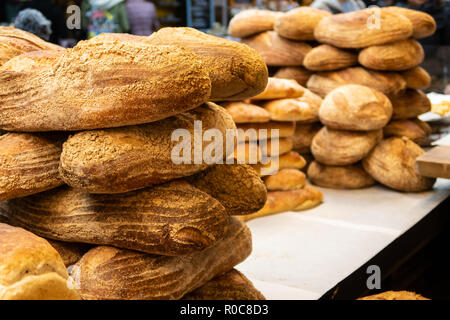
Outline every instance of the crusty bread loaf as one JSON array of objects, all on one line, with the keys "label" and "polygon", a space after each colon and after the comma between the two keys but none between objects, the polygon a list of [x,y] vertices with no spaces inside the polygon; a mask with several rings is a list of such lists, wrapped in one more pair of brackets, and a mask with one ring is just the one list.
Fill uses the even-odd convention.
[{"label": "crusty bread loaf", "polygon": [[405,78],[407,88],[420,89],[424,90],[427,89],[431,84],[431,78],[427,71],[421,67],[415,67],[413,68],[405,71],[400,74]]},{"label": "crusty bread loaf", "polygon": [[[265,164],[257,164],[251,165],[257,172],[261,176],[267,176],[275,173],[279,170],[288,169],[295,169],[299,170],[304,168],[306,165],[306,161],[298,152],[292,151],[269,160],[269,162]],[[266,169],[264,171],[261,169]]]},{"label": "crusty bread loaf", "polygon": [[[189,49],[198,55],[209,74],[212,86],[210,101],[238,101],[252,97],[263,91],[267,84],[268,71],[263,59],[258,55],[256,51],[240,43],[206,34],[197,30],[189,28],[163,28],[151,36],[148,40],[151,44],[162,45],[160,44],[175,45]],[[169,78],[173,78],[172,74]]]},{"label": "crusty bread loaf", "polygon": [[301,66],[297,66],[299,67],[283,67],[278,70],[274,75],[273,78],[289,79],[297,81],[297,83],[304,87],[306,87],[308,81],[312,73],[311,71]]},{"label": "crusty bread loaf", "polygon": [[379,45],[369,47],[360,51],[358,58],[359,63],[367,68],[385,71],[403,71],[417,66],[423,62],[425,55],[422,47],[420,43],[414,39],[405,40]]},{"label": "crusty bread loaf", "polygon": [[21,228],[15,228],[6,224],[0,224],[0,300],[79,300],[80,296],[75,289],[69,288],[68,283],[68,275],[64,264],[61,258],[55,249],[45,240]]},{"label": "crusty bread loaf", "polygon": [[363,161],[364,169],[377,181],[386,186],[400,191],[411,192],[419,192],[431,189],[436,179],[426,178],[417,173],[415,169],[415,162],[417,157],[425,153],[419,146],[409,139],[405,137],[401,138],[396,137],[392,137],[381,142]]},{"label": "crusty bread loaf", "polygon": [[35,51],[24,53],[11,59],[5,63],[0,67],[0,72],[6,71],[19,72],[32,72],[37,70],[42,71],[46,69],[51,69],[57,62],[64,52],[65,51],[59,50],[42,50],[38,51]]},{"label": "crusty bread loaf", "polygon": [[303,64],[303,60],[306,54],[312,49],[310,45],[304,42],[294,41],[279,37],[275,31],[267,31],[249,38],[243,39],[242,42],[253,48],[261,55],[268,66],[300,66]]},{"label": "crusty bread loaf", "polygon": [[69,131],[140,124],[156,121],[195,108],[209,99],[211,87],[208,71],[199,57],[190,51],[173,46],[159,46],[136,42],[120,42],[116,41],[96,43],[85,41],[79,43],[75,48],[66,50],[53,68],[47,71],[30,73],[12,72],[0,73],[0,90],[3,94],[0,98],[0,128],[13,131]]},{"label": "crusty bread loaf", "polygon": [[311,151],[317,161],[324,164],[331,165],[349,165],[357,162],[364,158],[383,138],[383,132],[381,129],[367,132],[361,131],[353,131],[335,130],[324,126],[313,139],[311,147]]},{"label": "crusty bread loaf", "polygon": [[420,145],[427,145],[429,135],[432,133],[431,127],[425,122],[418,119],[407,119],[403,120],[394,120],[389,123],[383,130],[385,138],[394,136],[399,137],[406,137],[410,139],[416,143]]},{"label": "crusty bread loaf", "polygon": [[144,42],[148,41],[148,37],[144,36],[140,36],[124,33],[102,33],[90,39],[89,42],[93,43],[95,42],[116,41],[120,41],[139,42]]},{"label": "crusty bread loaf", "polygon": [[322,164],[314,160],[309,166],[307,172],[308,178],[312,183],[321,187],[335,189],[360,189],[369,187],[375,185],[375,180],[368,174],[364,170],[360,164],[356,164],[344,166],[331,166]]},{"label": "crusty bread loaf", "polygon": [[268,100],[290,98],[299,98],[304,94],[306,89],[300,85],[294,80],[275,78],[270,77],[268,81],[268,85],[264,91],[258,95],[252,98],[252,100]]},{"label": "crusty bread loaf", "polygon": [[[237,128],[241,130],[238,131],[238,142],[247,141],[254,141],[264,139],[277,138],[285,138],[290,137],[294,135],[296,126],[295,122],[287,122],[271,121],[267,123],[253,123],[237,124]],[[264,132],[261,136],[261,130],[266,130],[266,135]],[[278,134],[277,132],[273,130],[278,130]]]},{"label": "crusty bread loaf", "polygon": [[296,169],[282,169],[274,174],[270,176],[265,177],[264,181],[268,191],[285,191],[301,189],[305,186],[306,180],[306,175],[302,172]]},{"label": "crusty bread loaf", "polygon": [[325,18],[320,21],[315,29],[314,36],[320,42],[330,44],[342,48],[362,48],[385,43],[408,39],[413,33],[413,27],[409,19],[401,15],[388,11],[381,10],[378,8],[369,8],[363,10],[333,15]]},{"label": "crusty bread loaf", "polygon": [[422,11],[409,9],[401,7],[395,6],[391,6],[381,9],[384,11],[389,11],[398,14],[402,15],[409,19],[412,24],[413,30],[413,37],[418,38],[422,38],[430,36],[434,34],[436,30],[436,23],[433,17],[427,13]]},{"label": "crusty bread loaf", "polygon": [[431,300],[427,298],[426,298],[419,294],[413,292],[403,291],[387,291],[381,293],[360,298],[357,300]]},{"label": "crusty bread loaf", "polygon": [[37,193],[55,188],[63,184],[58,172],[59,161],[61,153],[61,144],[67,136],[53,133],[47,134],[8,133],[0,136],[0,202],[7,199],[18,198]]},{"label": "crusty bread loaf", "polygon": [[382,93],[374,89],[359,85],[345,85],[334,90],[325,98],[319,111],[319,116],[322,123],[331,128],[342,130],[364,130],[362,131],[376,130],[382,128],[388,123],[391,118],[393,110],[390,100]]},{"label": "crusty bread loaf", "polygon": [[431,110],[431,103],[427,95],[421,91],[414,89],[409,89],[403,94],[390,97],[392,103],[393,109],[393,114],[392,119],[396,120],[399,119],[405,119],[414,118],[418,116]]},{"label": "crusty bread loaf", "polygon": [[295,134],[289,138],[294,144],[293,149],[300,153],[309,153],[313,138],[319,131],[322,127],[322,125],[319,121],[315,123],[309,124],[296,123],[296,129]]},{"label": "crusty bread loaf", "polygon": [[58,252],[62,259],[66,267],[73,265],[80,260],[85,253],[91,249],[91,246],[86,244],[78,243],[61,242],[61,241],[47,239],[51,246]]},{"label": "crusty bread loaf", "polygon": [[272,120],[279,121],[294,121],[304,123],[310,123],[319,121],[319,113],[320,103],[317,103],[322,100],[312,93],[307,93],[309,94],[301,98],[293,99],[282,99],[266,102],[263,106],[270,114]]},{"label": "crusty bread loaf", "polygon": [[180,299],[188,293],[202,286],[212,279],[227,272],[246,258],[251,252],[252,247],[250,230],[241,222],[233,218],[225,237],[213,246],[202,251],[178,257],[168,257],[144,254],[132,251],[119,249],[111,247],[98,247],[91,250],[76,264],[80,269],[81,297],[86,300],[133,300]]},{"label": "crusty bread loaf", "polygon": [[256,289],[250,280],[246,278],[243,274],[235,269],[234,269],[224,274],[211,280],[201,287],[183,297],[183,300],[257,300],[265,300],[265,298],[260,291]]},{"label": "crusty bread loaf", "polygon": [[[226,156],[219,153],[212,155],[210,160],[203,157],[200,161],[195,162],[195,150],[200,147],[204,150],[211,142],[200,140],[194,140],[195,121],[201,121],[202,127],[202,136],[205,131],[211,129],[219,130],[223,138],[222,152],[226,152],[226,129],[235,130],[235,125],[230,115],[222,108],[212,103],[208,103],[198,108],[157,122],[143,125],[81,132],[71,137],[64,144],[61,156],[60,173],[62,178],[68,185],[89,193],[101,193],[106,194],[121,193],[139,189],[197,173],[220,161]],[[178,150],[176,156],[185,156],[185,152],[191,154],[188,163],[182,163],[174,162],[173,154],[187,137],[177,137],[173,139],[175,130],[187,130],[190,139],[187,145],[187,150]]]},{"label": "crusty bread loaf", "polygon": [[207,248],[223,237],[229,218],[225,208],[214,198],[184,181],[174,181],[169,183],[146,189],[117,195],[91,195],[72,188],[64,187],[28,197],[1,203],[0,208],[8,218],[12,225],[23,227],[43,237],[68,242],[75,242],[115,246],[150,253],[166,255],[179,255]]},{"label": "crusty bread loaf", "polygon": [[269,10],[250,9],[248,10],[244,10],[235,15],[229,22],[228,32],[230,36],[237,38],[243,38],[251,36],[257,34],[261,32],[273,30],[276,21],[278,17],[282,15],[282,13]]},{"label": "crusty bread loaf", "polygon": [[305,67],[310,70],[317,71],[325,71],[336,70],[344,68],[350,67],[358,63],[358,56],[355,52],[341,49],[326,44],[322,44],[314,48],[305,56],[304,63]]},{"label": "crusty bread loaf", "polygon": [[226,110],[232,117],[233,121],[237,124],[244,123],[264,123],[270,121],[270,114],[264,109],[259,106],[250,103],[244,102],[228,102],[221,105],[226,109]]},{"label": "crusty bread loaf", "polygon": [[233,156],[237,161],[239,163],[253,164],[260,163],[264,158],[271,157],[276,157],[292,151],[293,145],[292,141],[286,138],[278,139],[278,149],[276,146],[275,140],[268,140],[265,147],[263,142],[259,141],[257,142],[253,141],[242,143],[237,144]]},{"label": "crusty bread loaf", "polygon": [[340,86],[348,84],[358,84],[373,88],[389,96],[399,94],[405,91],[406,87],[406,81],[400,74],[393,72],[381,72],[369,70],[359,67],[353,67],[336,71],[328,72],[321,72],[312,75],[308,81],[307,88],[324,98],[327,95],[333,90]]},{"label": "crusty bread loaf", "polygon": [[9,60],[15,57],[24,53],[29,52],[43,50],[63,50],[63,48],[61,47],[45,41],[34,35],[25,31],[11,27],[0,26],[0,67]]},{"label": "crusty bread loaf", "polygon": [[330,12],[305,6],[304,6],[290,10],[279,17],[278,18],[274,27],[275,31],[282,37],[294,40],[315,40],[314,34],[314,30],[319,22],[325,17],[330,16]]}]

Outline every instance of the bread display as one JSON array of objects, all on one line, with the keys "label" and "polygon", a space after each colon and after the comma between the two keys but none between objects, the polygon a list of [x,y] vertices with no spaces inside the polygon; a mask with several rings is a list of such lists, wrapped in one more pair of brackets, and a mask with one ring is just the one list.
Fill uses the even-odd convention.
[{"label": "bread display", "polygon": [[61,257],[63,261],[65,266],[68,267],[73,265],[80,260],[85,253],[91,249],[91,246],[89,245],[78,243],[71,243],[52,240],[47,239],[51,246],[58,252]]},{"label": "bread display", "polygon": [[269,31],[274,29],[274,25],[277,20],[282,14],[281,12],[276,12],[269,10],[264,10],[252,9],[250,10],[244,10],[239,13],[232,18],[229,23],[228,29],[228,33],[233,37],[239,38],[243,38],[251,36],[265,31]]},{"label": "bread display", "polygon": [[300,153],[308,153],[311,151],[311,147],[313,139],[322,127],[321,122],[316,122],[311,124],[307,124],[297,123],[295,133],[290,139],[293,143],[293,149]]},{"label": "bread display", "polygon": [[306,175],[302,172],[296,169],[283,169],[272,175],[265,178],[264,181],[268,191],[281,191],[296,190],[301,189],[305,186],[306,182]]},{"label": "bread display", "polygon": [[415,67],[413,68],[405,71],[401,73],[406,82],[406,86],[409,88],[416,89],[420,89],[424,90],[428,88],[430,86],[431,82],[431,78],[427,71],[421,67]]},{"label": "bread display", "polygon": [[330,165],[348,165],[353,164],[359,161],[369,154],[369,152],[383,139],[383,133],[381,129],[367,132],[357,131],[351,131],[335,130],[328,127],[324,127],[317,133],[312,142],[311,149],[312,153],[317,161],[323,164]]},{"label": "bread display", "polygon": [[0,300],[79,300],[80,297],[77,291],[67,285],[68,275],[64,264],[61,258],[55,249],[45,240],[23,229],[14,227],[0,223]]},{"label": "bread display", "polygon": [[309,7],[302,6],[291,10],[278,17],[274,27],[275,31],[282,37],[293,40],[315,40],[314,31],[317,25],[323,18],[332,15],[327,11],[321,10]]},{"label": "bread display", "polygon": [[303,65],[303,60],[307,53],[312,49],[310,45],[304,42],[298,42],[282,38],[274,31],[267,31],[249,38],[242,39],[242,42],[254,49],[261,55],[268,66],[299,66]]},{"label": "bread display", "polygon": [[368,296],[361,298],[357,299],[360,300],[374,300],[372,301],[381,300],[431,300],[427,298],[426,298],[419,294],[413,292],[403,291],[388,291]]},{"label": "bread display", "polygon": [[264,123],[270,121],[270,114],[264,109],[259,106],[249,103],[242,101],[235,102],[228,102],[221,105],[226,109],[226,110],[232,117],[233,121],[237,124],[248,123]]},{"label": "bread display", "polygon": [[90,250],[77,264],[80,270],[81,297],[86,300],[133,300],[180,299],[188,293],[202,286],[212,279],[229,271],[236,265],[243,261],[251,252],[252,247],[250,230],[241,222],[233,218],[228,226],[226,236],[215,245],[202,251],[176,257],[155,256],[117,248],[101,246]]},{"label": "bread display", "polygon": [[403,120],[394,120],[389,123],[383,130],[385,138],[394,136],[399,137],[406,137],[410,139],[416,143],[420,145],[426,145],[429,136],[432,132],[430,125],[425,122],[418,119],[407,119]]},{"label": "bread display", "polygon": [[307,83],[309,79],[312,74],[312,71],[308,70],[305,68],[301,66],[296,66],[298,67],[282,67],[274,74],[273,78],[289,79],[297,81],[297,83],[304,87],[306,87]]},{"label": "bread display", "polygon": [[408,39],[400,41],[385,44],[373,46],[363,49],[359,54],[358,59],[359,63],[365,67],[371,69],[386,71],[390,70],[393,71],[403,71],[417,66],[423,62],[424,58],[424,52],[420,43],[413,39]]},{"label": "bread display", "polygon": [[17,133],[7,133],[0,136],[0,201],[27,196],[55,188],[63,184],[58,172],[59,161],[61,153],[61,146],[65,136],[58,134],[39,134]]},{"label": "bread display", "polygon": [[249,279],[248,279],[240,272],[234,269],[224,274],[211,280],[201,287],[183,297],[183,300],[265,300],[265,297],[254,286]]},{"label": "bread display", "polygon": [[[243,130],[238,132],[238,141],[255,141],[263,139],[280,138],[286,138],[290,137],[294,135],[296,126],[295,122],[287,122],[271,121],[267,123],[244,123],[236,125],[238,129]],[[260,136],[260,134],[265,136]]]},{"label": "bread display", "polygon": [[429,99],[426,94],[421,91],[413,89],[409,89],[403,94],[391,97],[393,109],[393,114],[392,119],[396,120],[399,119],[403,119],[414,118],[418,116],[431,110],[431,103]]},{"label": "bread display", "polygon": [[407,192],[419,192],[431,189],[435,182],[435,179],[427,178],[421,176],[415,170],[415,159],[419,156],[425,153],[419,146],[409,139],[405,137],[401,138],[393,137],[382,141],[363,161],[363,167],[374,179],[384,185],[397,190]]},{"label": "bread display", "polygon": [[314,160],[308,167],[308,177],[312,183],[323,188],[340,189],[358,189],[365,188],[375,185],[375,180],[370,175],[366,173],[360,164],[347,165],[343,166],[333,166],[322,164]]},{"label": "bread display", "polygon": [[355,52],[343,50],[326,44],[322,44],[314,48],[305,56],[304,63],[305,67],[310,70],[315,71],[328,71],[341,69],[353,66],[358,63],[358,56]]},{"label": "bread display", "polygon": [[436,30],[436,23],[433,17],[427,13],[422,11],[417,10],[413,10],[397,6],[390,6],[381,10],[387,11],[402,15],[409,19],[412,24],[413,30],[413,37],[418,38],[424,38],[430,36],[434,34]]},{"label": "bread display", "polygon": [[276,99],[295,98],[299,98],[304,94],[306,89],[298,84],[295,80],[284,79],[274,78],[269,78],[267,87],[263,92],[256,96],[251,99],[254,100],[271,100]]},{"label": "bread display", "polygon": [[378,8],[369,8],[363,10],[345,13],[337,14],[326,17],[320,21],[315,29],[314,34],[317,41],[335,46],[341,48],[362,48],[397,41],[404,40],[412,36],[413,32],[413,26],[409,19],[401,15],[391,11],[381,10]]},{"label": "bread display", "polygon": [[319,112],[319,116],[322,123],[331,128],[342,130],[361,130],[365,131],[381,129],[388,123],[391,118],[393,110],[390,100],[382,93],[374,89],[359,85],[345,85],[333,90],[324,100]]}]

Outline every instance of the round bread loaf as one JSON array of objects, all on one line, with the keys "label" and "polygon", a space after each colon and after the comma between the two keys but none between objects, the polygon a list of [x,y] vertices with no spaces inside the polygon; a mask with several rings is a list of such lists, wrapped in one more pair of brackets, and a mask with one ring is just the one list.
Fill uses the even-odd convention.
[{"label": "round bread loaf", "polygon": [[435,179],[427,178],[422,176],[416,172],[415,167],[416,158],[425,153],[419,146],[409,139],[405,137],[401,138],[393,137],[382,141],[363,161],[363,167],[375,180],[384,185],[397,190],[407,192],[419,192],[431,189],[435,182]]},{"label": "round bread loaf", "polygon": [[388,123],[391,118],[393,109],[390,100],[382,93],[374,89],[359,85],[345,85],[334,90],[325,98],[319,111],[319,116],[322,123],[330,128],[344,130],[360,130],[365,131],[381,129]]},{"label": "round bread loaf", "polygon": [[381,9],[384,11],[388,11],[402,15],[409,19],[412,24],[413,30],[413,37],[417,38],[421,38],[428,37],[434,34],[436,30],[436,23],[433,17],[427,13],[418,10],[414,10],[396,6],[391,6]]},{"label": "round bread loaf", "polygon": [[301,66],[297,66],[299,67],[283,67],[278,70],[274,75],[273,77],[276,78],[289,79],[297,81],[297,83],[304,87],[306,87],[307,83],[309,79],[312,74],[312,72],[308,70]]},{"label": "round bread loaf", "polygon": [[432,132],[431,127],[425,122],[418,119],[407,119],[403,120],[394,120],[389,123],[383,130],[384,135],[386,138],[391,136],[402,137],[406,137],[410,139],[416,143],[420,145],[426,145],[429,136]]},{"label": "round bread loaf", "polygon": [[304,63],[305,67],[310,70],[317,71],[325,71],[336,70],[344,68],[350,67],[358,63],[358,57],[355,52],[343,50],[326,44],[322,44],[314,48],[305,56]]},{"label": "round bread loaf", "polygon": [[426,89],[431,85],[431,78],[427,71],[421,67],[418,66],[406,71],[402,72],[401,74],[404,78],[406,81],[406,85],[408,88],[425,90]]},{"label": "round bread loaf", "polygon": [[243,38],[251,36],[262,32],[267,31],[273,30],[276,19],[282,15],[282,13],[269,10],[249,9],[251,10],[244,10],[235,15],[229,22],[228,32],[230,36],[237,38]]},{"label": "round bread loaf", "polygon": [[403,94],[390,97],[392,103],[393,109],[393,120],[415,118],[422,114],[431,111],[431,103],[427,95],[421,91],[414,89],[409,89]]}]

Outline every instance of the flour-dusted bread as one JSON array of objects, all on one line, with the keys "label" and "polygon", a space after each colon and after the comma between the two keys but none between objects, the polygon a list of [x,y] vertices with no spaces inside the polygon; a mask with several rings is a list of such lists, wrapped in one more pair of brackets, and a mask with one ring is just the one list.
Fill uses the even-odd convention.
[{"label": "flour-dusted bread", "polygon": [[296,123],[296,129],[295,134],[289,138],[294,144],[293,149],[300,153],[309,153],[314,136],[316,135],[323,126],[320,122],[316,122],[310,124]]},{"label": "flour-dusted bread", "polygon": [[0,72],[6,71],[17,72],[31,72],[39,70],[40,71],[51,69],[57,62],[64,52],[63,50],[42,50],[38,51],[35,51],[24,53],[11,59],[7,62],[0,66]]},{"label": "flour-dusted bread", "polygon": [[427,71],[421,67],[418,66],[411,69],[405,71],[401,73],[406,82],[406,85],[408,88],[425,90],[426,89],[431,85],[431,78]]},{"label": "flour-dusted bread", "polygon": [[236,265],[240,263],[250,255],[252,249],[251,234],[246,225],[236,219],[232,219],[224,238],[213,246],[202,251],[178,257],[168,257],[144,254],[132,251],[109,247],[98,247],[91,250],[77,263],[80,271],[81,297],[86,300],[133,300],[180,299],[188,293],[202,286],[212,279],[229,271]]},{"label": "flour-dusted bread", "polygon": [[406,137],[410,139],[416,143],[420,145],[426,145],[429,143],[428,138],[431,134],[432,130],[429,124],[425,122],[418,119],[406,119],[402,120],[394,120],[389,123],[383,130],[385,138],[394,136],[399,137]]},{"label": "flour-dusted bread", "polygon": [[298,153],[294,151],[292,151],[282,155],[278,157],[271,158],[266,164],[257,164],[251,165],[257,172],[261,176],[268,176],[274,174],[280,170],[287,169],[295,169],[299,170],[304,168],[306,165],[306,161],[303,156]]},{"label": "flour-dusted bread", "polygon": [[293,40],[315,40],[314,31],[317,25],[323,18],[332,15],[327,11],[321,10],[305,6],[304,6],[290,10],[279,17],[278,18],[274,27],[276,32],[282,37]]},{"label": "flour-dusted bread", "polygon": [[342,48],[362,48],[406,39],[413,35],[413,26],[409,19],[399,14],[389,11],[380,10],[380,8],[369,8],[362,10],[353,12],[337,14],[322,19],[317,26],[314,33],[316,39],[320,42],[330,44]]},{"label": "flour-dusted bread", "polygon": [[294,135],[296,126],[295,122],[289,122],[271,121],[267,123],[253,123],[237,124],[238,132],[238,141],[254,141],[266,139],[277,138],[285,138],[290,137]]},{"label": "flour-dusted bread", "polygon": [[300,42],[287,39],[280,37],[275,31],[267,31],[251,37],[243,39],[242,42],[253,48],[261,55],[268,66],[299,66],[303,65],[303,61],[306,54],[312,49],[310,45],[305,42]]},{"label": "flour-dusted bread", "polygon": [[244,10],[235,15],[229,22],[228,32],[230,36],[237,38],[243,38],[251,36],[265,31],[269,31],[274,29],[274,25],[277,20],[282,14],[281,12],[277,12],[269,10],[251,9],[247,10]]},{"label": "flour-dusted bread", "polygon": [[436,180],[424,177],[415,171],[415,164],[416,158],[425,153],[419,146],[409,139],[405,137],[401,138],[396,137],[392,137],[381,142],[363,161],[363,167],[374,179],[384,185],[396,190],[407,192],[419,192],[431,189]]},{"label": "flour-dusted bread", "polygon": [[341,166],[331,166],[322,164],[314,160],[309,166],[307,171],[308,179],[314,184],[321,187],[335,189],[360,189],[369,187],[374,185],[375,181],[369,174],[365,172],[360,163],[351,165]]},{"label": "flour-dusted bread", "polygon": [[393,114],[392,119],[396,120],[401,119],[405,119],[414,118],[418,116],[431,110],[431,103],[427,95],[423,92],[419,90],[413,89],[408,89],[405,93],[398,95],[390,97],[392,103],[393,109]]},{"label": "flour-dusted bread", "polygon": [[56,188],[64,183],[59,175],[58,168],[61,154],[62,144],[66,136],[61,134],[52,133],[46,134],[8,133],[0,136],[0,201],[9,199],[18,198]]},{"label": "flour-dusted bread", "polygon": [[294,80],[286,79],[275,78],[271,77],[268,81],[268,85],[264,91],[258,95],[252,98],[252,100],[268,100],[290,98],[299,98],[304,94],[306,89],[300,85]]},{"label": "flour-dusted bread", "polygon": [[[256,51],[240,43],[210,35],[191,28],[163,28],[149,37],[148,42],[155,45],[175,45],[191,50],[199,56],[211,80],[212,87],[210,100],[215,101],[238,101],[252,97],[263,91],[267,84],[268,71],[263,59],[258,54]],[[167,74],[169,79],[173,77],[168,71]],[[179,67],[176,63],[175,67]]]},{"label": "flour-dusted bread", "polygon": [[352,67],[336,71],[326,72],[320,72],[312,75],[308,81],[307,88],[323,98],[333,90],[343,85],[350,84],[355,84],[367,86],[377,90],[389,96],[393,95],[397,95],[405,91],[406,87],[406,81],[400,74],[393,72],[382,72],[365,69],[361,67]]},{"label": "flour-dusted bread", "polygon": [[383,137],[383,133],[381,129],[367,132],[361,131],[353,131],[335,130],[324,126],[313,139],[311,147],[311,151],[317,161],[324,164],[331,165],[348,165],[353,164],[359,161],[369,154],[369,153]]},{"label": "flour-dusted bread", "polygon": [[304,87],[306,87],[308,81],[313,72],[301,66],[296,66],[298,67],[282,67],[274,74],[273,78],[289,79],[297,81],[297,83]]},{"label": "flour-dusted bread", "polygon": [[85,41],[79,43],[75,48],[66,50],[56,64],[49,70],[29,73],[15,72],[0,72],[0,90],[3,94],[0,98],[0,128],[13,131],[68,131],[132,125],[157,121],[197,107],[209,99],[211,90],[211,84],[208,71],[198,56],[188,50],[172,46],[159,46],[136,42],[120,42],[116,41],[95,43]]},{"label": "flour-dusted bread", "polygon": [[76,290],[68,286],[68,275],[64,264],[58,253],[46,240],[35,235],[21,228],[17,228],[4,224],[0,223],[0,300],[79,300],[80,296]]},{"label": "flour-dusted bread", "polygon": [[296,169],[282,169],[274,174],[263,178],[268,191],[285,191],[302,189],[306,183],[306,176],[303,172]]},{"label": "flour-dusted bread", "polygon": [[51,246],[58,252],[62,259],[66,267],[70,267],[80,260],[85,253],[90,250],[92,246],[86,244],[78,243],[73,243],[65,242],[54,240],[47,239]]},{"label": "flour-dusted bread", "polygon": [[250,103],[238,101],[239,102],[231,102],[223,103],[222,105],[226,110],[232,117],[233,121],[237,124],[246,123],[265,123],[270,121],[270,114],[264,109],[257,105]]},{"label": "flour-dusted bread", "polygon": [[389,11],[398,14],[402,15],[409,19],[412,24],[413,30],[413,37],[417,38],[421,38],[428,37],[434,34],[436,30],[436,22],[432,16],[422,11],[410,9],[405,8],[396,6],[392,6],[381,9],[384,11]]},{"label": "flour-dusted bread", "polygon": [[340,49],[327,44],[323,44],[314,48],[305,56],[304,63],[305,67],[310,70],[315,71],[328,71],[341,69],[353,66],[358,63],[358,56],[355,52],[347,50]]},{"label": "flour-dusted bread", "polygon": [[[226,155],[219,152],[212,155],[210,159],[203,157],[205,149],[211,142],[195,139],[195,121],[201,121],[202,127],[202,133],[213,128],[222,134],[223,140],[220,151],[226,153],[226,131],[237,129],[230,115],[223,108],[212,103],[208,103],[194,110],[176,115],[167,119],[144,125],[80,132],[69,138],[64,144],[61,156],[60,173],[63,180],[71,186],[89,193],[109,194],[126,192],[139,189],[197,173],[224,159]],[[189,133],[187,149],[177,150],[181,146],[186,137],[172,136],[176,130],[184,130]],[[201,161],[196,161],[195,150],[201,147],[202,153]],[[185,163],[178,163],[185,154],[189,152],[190,158],[185,159]],[[180,158],[174,161],[174,155]]]}]

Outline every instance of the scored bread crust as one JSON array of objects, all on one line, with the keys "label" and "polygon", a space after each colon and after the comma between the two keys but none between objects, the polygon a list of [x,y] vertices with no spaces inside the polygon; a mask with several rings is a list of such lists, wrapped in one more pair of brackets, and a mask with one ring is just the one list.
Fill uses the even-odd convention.
[{"label": "scored bread crust", "polygon": [[304,63],[305,67],[310,70],[315,71],[329,71],[341,69],[353,66],[358,63],[358,55],[354,52],[340,49],[327,44],[323,44],[314,48],[305,56]]},{"label": "scored bread crust", "polygon": [[276,19],[282,15],[282,12],[277,12],[269,10],[250,9],[248,10],[244,10],[235,15],[229,22],[228,33],[231,37],[239,38],[243,38],[251,36],[257,34],[261,32],[273,30]]}]

